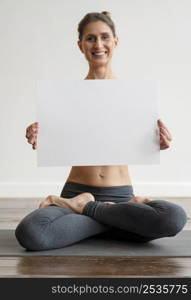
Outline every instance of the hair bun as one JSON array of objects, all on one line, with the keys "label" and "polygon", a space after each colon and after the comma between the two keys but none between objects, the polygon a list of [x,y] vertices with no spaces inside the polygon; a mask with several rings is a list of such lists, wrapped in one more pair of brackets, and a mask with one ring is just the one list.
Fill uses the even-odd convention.
[{"label": "hair bun", "polygon": [[103,11],[102,14],[106,15],[107,17],[111,18],[111,13],[107,11]]}]

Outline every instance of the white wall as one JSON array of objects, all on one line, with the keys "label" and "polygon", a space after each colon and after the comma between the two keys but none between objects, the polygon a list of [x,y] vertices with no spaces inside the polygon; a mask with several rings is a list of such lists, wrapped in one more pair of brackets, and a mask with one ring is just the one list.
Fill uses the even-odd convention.
[{"label": "white wall", "polygon": [[51,193],[59,193],[62,186],[67,177],[70,168],[36,168],[36,153],[25,140],[25,128],[36,120],[36,101],[34,85],[36,79],[58,79],[62,78],[83,79],[87,72],[87,63],[77,46],[77,24],[87,12],[109,10],[112,14],[120,40],[120,45],[114,56],[114,69],[120,78],[128,78],[135,77],[155,79],[159,81],[160,87],[160,114],[173,136],[172,148],[161,152],[161,166],[130,166],[130,172],[134,186],[137,195],[158,196],[191,196],[191,146],[190,135],[191,123],[190,119],[191,105],[191,93],[190,89],[191,77],[191,21],[190,17],[191,0],[98,0],[94,1],[84,0],[16,0],[0,0],[0,135],[1,139],[0,154],[0,197],[18,197],[45,196]]}]

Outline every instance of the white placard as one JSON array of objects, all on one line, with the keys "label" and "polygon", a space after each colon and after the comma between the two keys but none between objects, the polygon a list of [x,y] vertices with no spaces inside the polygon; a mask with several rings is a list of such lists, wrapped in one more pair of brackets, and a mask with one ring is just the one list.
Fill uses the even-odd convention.
[{"label": "white placard", "polygon": [[158,164],[160,160],[159,133],[157,122],[158,117],[157,86],[156,82],[149,80],[123,80],[119,79],[113,80],[39,80],[37,83],[37,93],[38,97],[37,112],[37,120],[40,126],[37,147],[38,145],[37,156],[38,166],[76,166],[99,165],[153,164]]}]

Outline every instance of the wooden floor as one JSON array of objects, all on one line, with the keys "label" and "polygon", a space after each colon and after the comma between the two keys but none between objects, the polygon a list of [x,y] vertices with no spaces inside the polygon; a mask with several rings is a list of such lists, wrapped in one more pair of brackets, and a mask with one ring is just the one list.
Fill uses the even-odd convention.
[{"label": "wooden floor", "polygon": [[[191,277],[191,257],[164,257],[150,257],[125,258],[123,257],[0,257],[0,278],[7,277],[47,277],[78,278],[82,277],[87,278],[103,278],[154,277],[167,277],[171,278],[180,277]],[[0,198],[0,229],[14,229],[20,220],[27,214],[36,208],[42,200],[41,198],[35,199],[29,198],[25,199],[13,198]],[[163,198],[165,199],[181,205],[186,211],[188,215],[188,221],[184,229],[185,230],[191,230],[191,198]]]}]

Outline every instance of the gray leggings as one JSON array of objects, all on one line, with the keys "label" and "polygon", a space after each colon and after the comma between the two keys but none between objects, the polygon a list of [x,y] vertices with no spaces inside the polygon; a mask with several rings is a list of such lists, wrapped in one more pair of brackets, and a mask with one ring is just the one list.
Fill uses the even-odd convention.
[{"label": "gray leggings", "polygon": [[[134,196],[132,186],[128,185],[124,186],[100,187],[96,187],[72,182],[66,182],[61,193],[61,197],[71,198],[84,192],[92,193],[95,197],[96,201],[87,203],[84,208],[82,214],[78,214],[71,210],[63,207],[54,206],[50,206],[38,209],[32,212],[28,215],[20,222],[15,231],[16,237],[20,244],[22,246],[28,250],[45,250],[64,247],[72,244],[92,236],[97,235],[101,238],[111,238],[137,242],[145,242],[164,237],[174,236],[182,230],[187,220],[186,214],[182,207],[164,200],[153,200],[147,203],[137,203],[128,201]],[[115,205],[105,204],[104,201],[111,201],[116,203]]]}]

